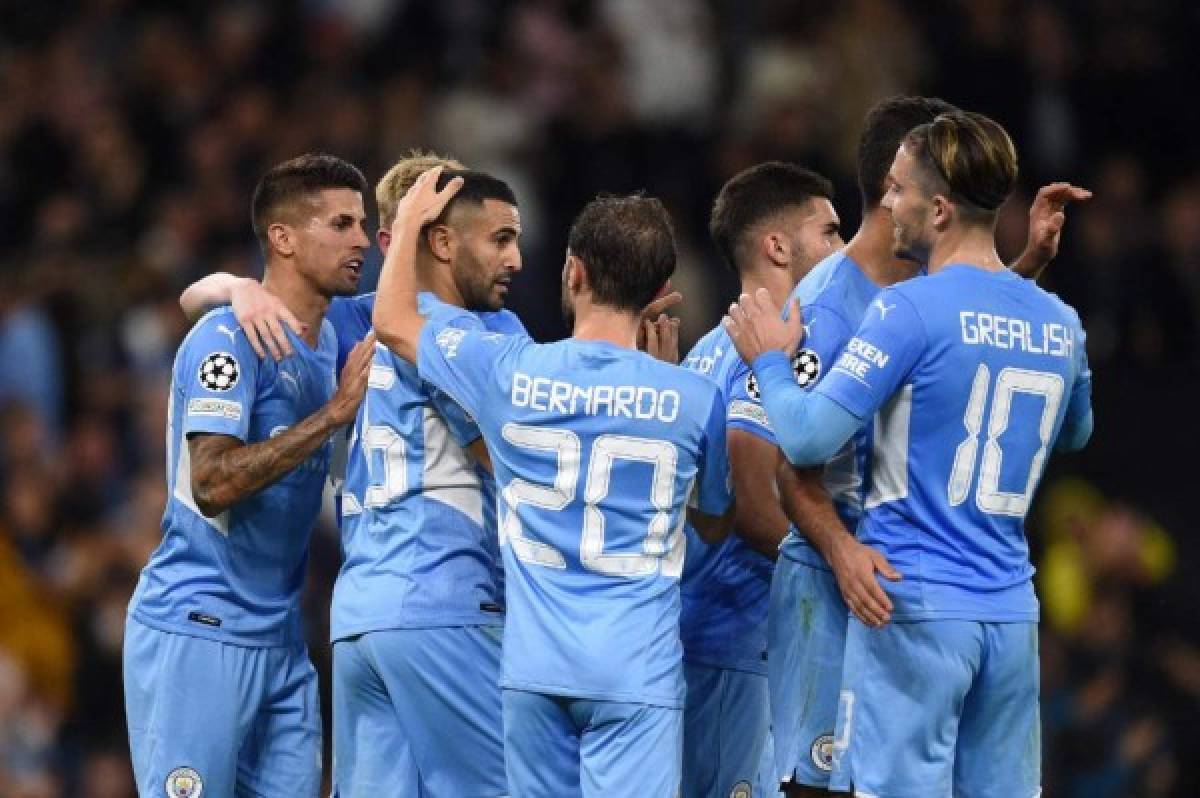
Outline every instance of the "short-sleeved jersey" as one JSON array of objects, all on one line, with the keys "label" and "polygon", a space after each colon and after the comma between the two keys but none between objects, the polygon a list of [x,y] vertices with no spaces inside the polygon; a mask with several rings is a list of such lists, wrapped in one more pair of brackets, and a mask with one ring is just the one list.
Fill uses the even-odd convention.
[{"label": "short-sleeved jersey", "polygon": [[1009,271],[991,272],[959,263],[885,290],[872,302],[864,321],[817,390],[863,421],[875,416],[871,485],[859,534],[862,541],[879,549],[905,578],[899,583],[882,583],[895,602],[894,620],[959,619],[1000,622],[1037,620],[1038,610],[1023,523],[1033,493],[1065,417],[1080,422],[1090,410],[1090,375],[1084,350],[1084,333],[1075,312],[1055,297]]},{"label": "short-sleeved jersey", "polygon": [[[497,622],[503,605],[500,558],[493,512],[485,508],[495,498],[494,481],[462,448],[481,436],[475,423],[452,398],[418,377],[416,368],[377,343],[366,394],[351,435],[347,476],[342,496],[341,514],[343,563],[334,590],[331,612],[331,639],[336,640],[380,629],[437,627]],[[429,292],[418,296],[419,310],[434,324],[482,331],[486,328],[478,315],[442,302]]]},{"label": "short-sleeved jersey", "polygon": [[129,610],[138,621],[155,628],[250,646],[281,646],[302,640],[298,598],[304,580],[308,541],[320,508],[323,486],[329,472],[331,444],[323,444],[300,466],[211,520],[200,513],[192,492],[188,436],[221,433],[253,445],[277,435],[319,410],[334,395],[336,343],[332,326],[323,321],[316,349],[287,330],[295,353],[279,362],[257,358],[230,308],[215,309],[200,320],[181,345],[174,364],[167,434],[168,500],[162,523],[164,538],[144,568]]},{"label": "short-sleeved jersey", "polygon": [[[807,390],[811,390],[824,378],[863,317],[871,301],[878,295],[880,288],[867,277],[855,261],[842,252],[837,252],[822,260],[794,289],[791,297],[800,303],[805,324],[805,341],[793,361],[798,380]],[[823,483],[839,517],[852,533],[856,530],[863,511],[869,455],[870,425],[865,425],[823,469]],[[803,534],[793,527],[781,545],[781,555],[810,566],[829,570],[829,565]],[[748,367],[743,366],[751,377]]]},{"label": "short-sleeved jersey", "polygon": [[629,349],[602,342],[571,339],[540,346],[525,338],[426,324],[419,345],[420,376],[453,396],[476,418],[490,449],[501,498],[500,530],[506,576],[507,611],[502,684],[508,688],[575,697],[681,707],[684,693],[679,635],[679,580],[684,553],[683,527],[689,494],[701,512],[719,515],[729,506],[723,406],[715,386],[705,378]]},{"label": "short-sleeved jersey", "polygon": [[[766,674],[766,625],[773,562],[750,547],[740,536],[734,533],[716,545],[706,545],[688,525],[688,554],[681,583],[680,633],[685,661],[693,664]],[[738,378],[742,362],[723,327],[717,326],[698,341],[683,361],[683,366],[711,379],[719,390],[722,402],[728,407],[733,381]],[[755,423],[741,427],[774,443],[774,437],[761,424]]]}]

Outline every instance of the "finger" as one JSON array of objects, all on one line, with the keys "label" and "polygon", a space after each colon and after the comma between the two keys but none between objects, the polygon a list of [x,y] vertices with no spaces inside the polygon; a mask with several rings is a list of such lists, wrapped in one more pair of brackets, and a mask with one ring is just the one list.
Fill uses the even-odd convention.
[{"label": "finger", "polygon": [[805,335],[803,321],[803,317],[799,301],[793,298],[790,301],[788,318],[786,322],[790,333],[789,338],[794,344],[793,348],[797,347],[803,340]]},{"label": "finger", "polygon": [[255,353],[261,361],[266,355],[260,339],[262,334],[254,324],[241,323],[247,339]]},{"label": "finger", "polygon": [[895,569],[886,558],[885,556],[877,551],[873,551],[872,555],[872,559],[875,569],[891,581],[901,581],[903,577],[900,572]]},{"label": "finger", "polygon": [[289,326],[296,335],[303,335],[308,326],[299,321],[289,309],[281,305],[278,312],[280,320]]},{"label": "finger", "polygon": [[659,340],[657,325],[649,321],[644,321],[643,324],[645,334],[646,344],[645,350],[649,353],[658,354]]},{"label": "finger", "polygon": [[736,343],[741,331],[736,321],[729,315],[725,315],[722,320],[722,325],[731,339]]},{"label": "finger", "polygon": [[747,315],[741,303],[735,303],[730,306],[728,316],[740,327],[745,326],[748,322]]},{"label": "finger", "polygon": [[284,355],[280,349],[277,340],[270,327],[270,318],[263,318],[256,322],[254,326],[256,334],[270,354],[274,360],[279,361],[283,359]]},{"label": "finger", "polygon": [[645,308],[643,315],[648,318],[652,318],[666,310],[682,302],[683,296],[679,291],[672,291],[651,301]]},{"label": "finger", "polygon": [[755,293],[754,297],[757,310],[764,315],[778,315],[779,311],[774,305],[772,298],[766,288],[759,288]]},{"label": "finger", "polygon": [[265,322],[277,350],[284,356],[291,356],[294,352],[292,345],[279,321],[271,317],[266,317]]},{"label": "finger", "polygon": [[436,195],[442,207],[456,194],[460,190],[464,183],[463,177],[456,177],[448,181],[443,190],[438,191]]},{"label": "finger", "polygon": [[873,575],[856,584],[851,588],[857,600],[872,617],[881,622],[890,614],[892,607],[890,600],[875,580]]}]

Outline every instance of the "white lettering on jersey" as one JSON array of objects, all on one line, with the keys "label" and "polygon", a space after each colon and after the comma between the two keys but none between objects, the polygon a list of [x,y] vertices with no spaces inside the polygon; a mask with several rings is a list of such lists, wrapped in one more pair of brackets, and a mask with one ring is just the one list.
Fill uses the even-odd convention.
[{"label": "white lettering on jersey", "polygon": [[1041,323],[1037,329],[1031,321],[1024,319],[971,311],[960,311],[960,326],[962,343],[970,345],[985,345],[1006,350],[1019,350],[1029,353],[1068,358],[1073,355],[1074,343],[1073,331],[1064,325],[1057,323]]},{"label": "white lettering on jersey", "polygon": [[672,389],[658,389],[647,386],[619,385],[601,385],[582,387],[565,381],[531,376],[522,372],[515,372],[510,392],[510,401],[514,407],[525,407],[536,411],[569,415],[597,415],[659,421],[669,424],[677,419],[681,401],[679,392]]}]

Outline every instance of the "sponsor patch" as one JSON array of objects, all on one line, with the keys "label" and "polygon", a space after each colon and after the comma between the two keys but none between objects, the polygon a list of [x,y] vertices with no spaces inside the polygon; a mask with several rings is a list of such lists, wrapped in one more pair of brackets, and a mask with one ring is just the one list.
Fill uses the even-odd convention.
[{"label": "sponsor patch", "polygon": [[224,418],[236,421],[240,420],[242,416],[242,407],[241,403],[225,400],[206,398],[192,398],[188,404],[188,416],[210,416]]},{"label": "sponsor patch", "polygon": [[168,798],[200,798],[203,791],[203,782],[199,774],[195,769],[188,767],[177,767],[168,774],[165,785]]},{"label": "sponsor patch", "polygon": [[736,400],[730,403],[727,413],[727,419],[745,421],[765,427],[769,429],[770,425],[766,411],[761,405],[743,400]]},{"label": "sponsor patch", "polygon": [[201,385],[206,389],[212,391],[224,392],[230,390],[237,384],[240,374],[239,364],[232,354],[225,352],[214,352],[206,357],[199,367],[198,376]]},{"label": "sponsor patch", "polygon": [[200,623],[205,625],[219,628],[222,624],[222,620],[215,616],[204,613],[192,611],[187,616],[189,621]]},{"label": "sponsor patch", "polygon": [[827,734],[819,736],[815,739],[810,749],[810,754],[811,760],[816,767],[822,771],[830,773],[833,769],[833,758],[834,738],[832,734]]}]

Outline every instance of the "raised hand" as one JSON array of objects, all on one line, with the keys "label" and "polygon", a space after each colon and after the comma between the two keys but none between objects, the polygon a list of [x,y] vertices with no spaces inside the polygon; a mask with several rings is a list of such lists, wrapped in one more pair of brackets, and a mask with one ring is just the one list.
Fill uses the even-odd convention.
[{"label": "raised hand", "polygon": [[353,421],[366,390],[375,348],[376,337],[373,330],[350,351],[340,376],[336,393],[330,401],[329,406],[332,419],[336,425],[344,425]]},{"label": "raised hand", "polygon": [[1092,197],[1092,191],[1064,182],[1055,182],[1040,188],[1029,210],[1029,230],[1025,249],[1013,269],[1023,276],[1035,279],[1048,264],[1057,256],[1062,232],[1065,222],[1065,209],[1068,203],[1086,201]]},{"label": "raised hand", "polygon": [[752,295],[743,293],[737,302],[732,303],[723,323],[740,356],[747,364],[751,364],[760,355],[772,349],[779,349],[791,356],[804,338],[803,320],[798,302],[793,299],[788,319],[784,320],[781,315],[781,309],[774,305],[766,288],[760,288]]},{"label": "raised hand", "polygon": [[459,190],[465,181],[460,177],[456,177],[448,182],[439,192],[437,182],[443,170],[443,166],[438,165],[425,172],[417,179],[397,205],[393,230],[408,225],[422,227],[438,218],[448,203]]},{"label": "raised hand", "polygon": [[667,363],[678,364],[680,360],[678,340],[679,320],[668,316],[664,313],[660,313],[657,319],[644,318],[640,323],[639,336],[639,347],[652,356]]},{"label": "raised hand", "polygon": [[295,352],[282,325],[287,324],[297,335],[302,335],[308,328],[297,319],[280,299],[257,280],[239,280],[230,290],[230,298],[233,312],[253,349],[260,358],[264,357],[267,350],[277,362]]}]

